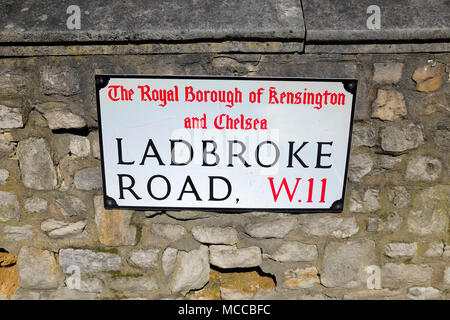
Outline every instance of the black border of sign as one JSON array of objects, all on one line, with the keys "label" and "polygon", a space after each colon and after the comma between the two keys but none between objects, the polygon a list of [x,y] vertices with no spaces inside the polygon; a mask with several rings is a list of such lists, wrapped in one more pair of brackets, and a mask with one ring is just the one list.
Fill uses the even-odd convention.
[{"label": "black border of sign", "polygon": [[[346,186],[351,146],[353,124],[356,101],[357,84],[359,80],[350,78],[330,78],[326,79],[297,77],[251,77],[229,76],[208,76],[176,75],[150,75],[122,74],[118,75],[108,74],[95,75],[96,99],[97,105],[98,125],[102,178],[104,205],[104,209],[116,209],[149,211],[182,211],[191,210],[211,212],[230,213],[257,212],[265,212],[288,213],[300,214],[305,213],[339,213],[343,211]],[[342,82],[345,89],[353,95],[351,115],[348,138],[348,145],[344,177],[344,181],[341,199],[334,202],[330,208],[326,209],[294,209],[290,208],[286,209],[262,208],[240,208],[236,209],[230,208],[214,208],[192,207],[169,207],[119,206],[114,199],[106,196],[105,170],[103,152],[103,147],[101,119],[99,91],[106,86],[111,78],[158,79],[203,79],[226,80],[242,80],[265,81],[297,81],[320,82]]]}]

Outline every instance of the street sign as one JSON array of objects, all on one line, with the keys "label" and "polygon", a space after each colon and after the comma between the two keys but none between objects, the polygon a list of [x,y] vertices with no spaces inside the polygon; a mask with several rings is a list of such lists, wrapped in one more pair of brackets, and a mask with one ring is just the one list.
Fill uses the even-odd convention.
[{"label": "street sign", "polygon": [[319,212],[341,212],[343,208],[357,81],[352,79],[249,78],[237,77],[111,75],[96,75],[96,85],[105,208],[236,211]]}]

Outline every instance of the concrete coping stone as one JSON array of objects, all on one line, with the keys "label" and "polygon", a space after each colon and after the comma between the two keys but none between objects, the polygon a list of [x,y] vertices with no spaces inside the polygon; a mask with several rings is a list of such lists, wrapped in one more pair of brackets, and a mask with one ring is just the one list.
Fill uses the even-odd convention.
[{"label": "concrete coping stone", "polygon": [[[329,50],[333,52],[400,52],[404,51],[447,52],[450,35],[450,3],[443,0],[378,0],[374,5],[372,0],[347,1],[327,0],[166,0],[137,0],[108,2],[91,0],[78,0],[76,5],[69,5],[66,1],[52,0],[30,0],[26,2],[0,0],[0,56],[45,55],[49,50],[41,51],[38,47],[56,46],[50,54],[63,55],[69,54],[60,46],[106,46],[106,48],[95,49],[95,54],[111,54],[112,46],[114,53],[165,53],[170,51],[191,52],[306,52],[318,52]],[[23,48],[16,53],[11,47],[18,45]],[[126,45],[126,51],[117,49],[120,44]],[[409,46],[391,49],[392,45]],[[83,54],[92,54],[90,49]]]},{"label": "concrete coping stone", "polygon": [[370,0],[347,1],[327,0],[302,0],[306,30],[306,42],[352,42],[397,41],[401,42],[443,40],[450,39],[450,2],[441,0],[380,0],[376,1]]},{"label": "concrete coping stone", "polygon": [[41,43],[64,42],[99,42],[172,41],[214,40],[237,38],[242,39],[282,39],[286,42],[290,39],[303,40],[305,34],[302,10],[298,0],[214,0],[151,0],[109,1],[77,0],[75,6],[59,0],[30,0],[25,2],[19,1],[0,0],[0,42]]}]

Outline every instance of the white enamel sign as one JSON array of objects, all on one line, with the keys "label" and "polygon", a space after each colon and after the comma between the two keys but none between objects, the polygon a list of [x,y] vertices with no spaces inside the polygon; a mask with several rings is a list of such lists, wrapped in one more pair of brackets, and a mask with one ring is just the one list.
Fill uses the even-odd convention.
[{"label": "white enamel sign", "polygon": [[258,210],[292,212],[342,212],[357,81],[350,79],[245,78],[117,75],[97,75],[96,79],[105,208],[152,209],[193,209],[231,211]]}]

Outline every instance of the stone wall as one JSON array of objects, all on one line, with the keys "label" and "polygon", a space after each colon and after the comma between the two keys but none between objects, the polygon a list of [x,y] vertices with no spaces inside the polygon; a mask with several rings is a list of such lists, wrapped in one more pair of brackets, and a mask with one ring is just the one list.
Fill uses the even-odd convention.
[{"label": "stone wall", "polygon": [[[243,299],[450,299],[449,174],[450,53],[369,54],[303,53],[270,53],[231,54],[227,53],[38,55],[0,58],[0,297],[7,299],[122,299],[126,298]],[[94,74],[100,73],[320,77],[350,77],[359,79],[356,113],[344,212],[337,214],[228,213],[187,211],[128,211],[103,209]]]}]

